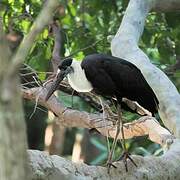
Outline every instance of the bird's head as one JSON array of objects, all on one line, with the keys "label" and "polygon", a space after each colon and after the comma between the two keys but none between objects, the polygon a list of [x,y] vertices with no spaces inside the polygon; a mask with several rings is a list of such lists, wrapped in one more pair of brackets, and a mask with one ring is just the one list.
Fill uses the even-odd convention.
[{"label": "bird's head", "polygon": [[63,60],[58,67],[58,69],[56,77],[50,89],[47,94],[46,98],[46,102],[50,97],[57,89],[62,80],[70,73],[73,72],[73,67],[71,66],[72,64],[73,59],[69,58],[64,60]]}]

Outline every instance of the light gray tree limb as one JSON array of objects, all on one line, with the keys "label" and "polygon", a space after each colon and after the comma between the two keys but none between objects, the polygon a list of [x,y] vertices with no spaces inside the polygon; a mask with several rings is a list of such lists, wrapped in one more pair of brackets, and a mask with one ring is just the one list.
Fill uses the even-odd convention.
[{"label": "light gray tree limb", "polygon": [[30,164],[30,169],[31,179],[34,180],[38,179],[45,180],[60,180],[58,179],[65,180],[109,180],[107,179],[116,180],[124,180],[122,179],[131,180],[137,179],[140,180],[145,179],[154,180],[158,180],[179,179],[179,170],[178,172],[180,161],[180,141],[177,139],[176,143],[171,146],[171,150],[166,153],[165,155],[158,157],[149,156],[145,157],[139,156],[132,156],[138,167],[135,167],[132,163],[128,161],[128,165],[129,171],[126,173],[124,165],[122,161],[114,164],[118,167],[116,168],[112,168],[109,175],[107,172],[107,168],[100,166],[89,166],[85,164],[81,163],[74,163],[61,157],[55,155],[49,156],[47,153],[38,151],[28,151],[28,153]]},{"label": "light gray tree limb", "polygon": [[[111,46],[113,55],[123,58],[135,64],[142,72],[148,82],[153,89],[160,103],[159,106],[160,107],[159,112],[160,116],[164,123],[167,128],[171,130],[176,136],[176,137],[180,137],[180,96],[176,88],[166,75],[158,68],[151,64],[150,60],[147,56],[138,46],[138,42],[142,34],[145,22],[146,17],[151,9],[157,7],[159,8],[164,6],[163,2],[168,2],[166,1],[149,1],[135,0],[131,0],[128,6],[118,31],[113,40]],[[169,1],[170,4],[175,1]],[[160,7],[160,3],[157,2],[162,2]]]}]

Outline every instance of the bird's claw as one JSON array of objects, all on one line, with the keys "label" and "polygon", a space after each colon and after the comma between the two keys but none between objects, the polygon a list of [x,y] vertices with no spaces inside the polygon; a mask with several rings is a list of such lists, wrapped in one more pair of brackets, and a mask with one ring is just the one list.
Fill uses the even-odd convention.
[{"label": "bird's claw", "polygon": [[124,152],[118,160],[119,161],[123,160],[125,167],[127,173],[128,171],[127,160],[129,159],[132,163],[133,165],[137,167],[137,165],[131,157],[130,155],[132,155],[128,152]]},{"label": "bird's claw", "polygon": [[118,167],[114,165],[112,161],[108,161],[106,164],[108,173],[109,175],[111,167],[116,168]]}]

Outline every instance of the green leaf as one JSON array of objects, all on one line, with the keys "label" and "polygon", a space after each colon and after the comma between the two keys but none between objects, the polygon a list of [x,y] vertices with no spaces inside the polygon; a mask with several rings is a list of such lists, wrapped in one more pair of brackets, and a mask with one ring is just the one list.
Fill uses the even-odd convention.
[{"label": "green leaf", "polygon": [[103,151],[107,151],[107,147],[101,143],[96,139],[95,138],[91,138],[90,141],[92,144],[96,146],[99,150]]}]

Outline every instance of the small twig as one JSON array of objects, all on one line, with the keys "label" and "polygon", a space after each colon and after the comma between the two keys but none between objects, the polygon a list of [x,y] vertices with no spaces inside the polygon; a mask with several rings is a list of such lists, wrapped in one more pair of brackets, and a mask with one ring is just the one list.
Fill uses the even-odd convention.
[{"label": "small twig", "polygon": [[39,99],[38,95],[35,101],[35,105],[33,111],[30,116],[30,120],[34,114],[35,114],[38,103],[38,97]]},{"label": "small twig", "polygon": [[31,14],[30,14],[26,12],[25,13],[15,16],[11,17],[11,19],[18,19],[18,20],[27,18],[31,21],[35,21],[34,20]]},{"label": "small twig", "polygon": [[71,57],[81,51],[83,51],[87,49],[91,48],[100,42],[103,41],[104,38],[100,40],[98,40],[93,43],[92,44],[80,49],[75,51],[68,56],[64,58],[63,59],[63,60],[67,58]]}]

